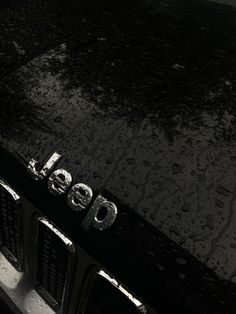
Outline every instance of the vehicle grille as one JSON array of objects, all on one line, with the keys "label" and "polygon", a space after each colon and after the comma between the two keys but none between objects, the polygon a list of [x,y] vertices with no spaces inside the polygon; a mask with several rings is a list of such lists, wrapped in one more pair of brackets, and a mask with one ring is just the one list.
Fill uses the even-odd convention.
[{"label": "vehicle grille", "polygon": [[[147,313],[146,307],[115,279],[102,270],[98,270],[98,263],[81,248],[76,249],[73,243],[52,223],[45,217],[41,217],[40,212],[31,205],[23,198],[19,197],[17,193],[12,190],[10,186],[0,179],[0,248],[2,252],[15,268],[29,272],[34,282],[34,285],[37,291],[53,310],[57,313],[65,314],[72,313],[82,314],[130,313]],[[80,280],[80,284],[74,283],[76,278]],[[72,295],[74,301],[70,303]],[[79,272],[82,264],[82,273]],[[72,308],[72,312],[67,310]]]},{"label": "vehicle grille", "polygon": [[20,237],[18,225],[19,225],[20,211],[19,197],[9,188],[0,180],[0,244],[3,252],[11,263],[19,268],[20,256]]}]

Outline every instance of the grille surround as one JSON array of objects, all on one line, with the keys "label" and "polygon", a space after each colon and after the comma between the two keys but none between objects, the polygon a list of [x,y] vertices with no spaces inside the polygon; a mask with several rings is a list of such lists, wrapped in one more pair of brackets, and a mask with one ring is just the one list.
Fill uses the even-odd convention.
[{"label": "grille surround", "polygon": [[[129,301],[129,306],[133,307],[132,313],[141,314],[150,314],[149,310],[145,304],[139,299],[134,296],[123,284],[118,281],[106,271],[102,268],[94,267],[88,271],[86,278],[84,282],[82,293],[79,305],[77,310],[77,314],[86,314],[92,312],[87,312],[87,308],[90,300],[91,300],[91,295],[95,285],[96,280],[102,279],[109,287],[109,289],[113,289],[117,291],[116,293],[123,297],[128,303]],[[105,300],[107,296],[104,296]],[[125,314],[127,312],[121,312]],[[95,313],[100,313],[99,311]]]},{"label": "grille surround", "polygon": [[[33,244],[31,257],[32,261],[31,266],[31,272],[35,286],[38,292],[56,313],[67,313],[71,289],[73,282],[73,274],[75,270],[76,260],[75,247],[72,241],[67,238],[57,227],[46,218],[37,216],[34,222],[35,229],[32,244]],[[58,241],[61,245],[59,249],[67,253],[67,257],[64,261],[67,266],[63,269],[64,273],[63,276],[60,272],[60,266],[56,265],[55,270],[53,267],[53,263],[55,267],[56,260],[62,252],[57,253],[57,248],[52,247],[53,243],[49,241]],[[48,233],[43,240],[41,228],[44,228]],[[51,233],[51,237],[55,239],[50,239],[50,232]],[[59,303],[58,296],[61,298]]]},{"label": "grille surround", "polygon": [[24,256],[23,233],[24,224],[23,211],[23,207],[20,196],[4,181],[0,179],[0,220],[2,229],[0,229],[0,247],[1,251],[11,264],[19,271],[24,271]]}]

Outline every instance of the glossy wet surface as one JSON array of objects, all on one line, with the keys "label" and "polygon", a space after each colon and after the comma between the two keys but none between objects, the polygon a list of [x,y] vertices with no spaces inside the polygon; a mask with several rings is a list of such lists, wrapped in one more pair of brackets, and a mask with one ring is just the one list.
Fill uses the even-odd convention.
[{"label": "glossy wet surface", "polygon": [[[236,210],[236,187],[235,183],[236,157],[236,122],[235,118],[236,80],[236,10],[230,6],[202,1],[186,1],[133,1],[132,5],[101,4],[90,1],[70,6],[62,1],[50,5],[40,0],[35,6],[26,4],[16,9],[4,8],[0,14],[1,27],[0,40],[3,44],[0,49],[2,56],[0,67],[7,78],[2,79],[0,128],[2,145],[14,154],[26,166],[30,158],[42,160],[48,157],[54,150],[66,157],[62,165],[72,173],[76,182],[85,182],[98,191],[106,190],[149,222],[215,272],[221,278],[236,283]],[[180,280],[185,280],[185,274],[181,272]],[[15,70],[13,77],[8,74]]]}]

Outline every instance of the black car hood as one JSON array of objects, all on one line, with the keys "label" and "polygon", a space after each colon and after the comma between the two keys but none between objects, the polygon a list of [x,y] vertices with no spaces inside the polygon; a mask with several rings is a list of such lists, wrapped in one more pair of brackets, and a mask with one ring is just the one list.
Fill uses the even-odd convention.
[{"label": "black car hood", "polygon": [[[42,51],[22,49],[6,68],[1,90],[0,142],[2,147],[1,160],[1,175],[6,178],[37,206],[69,233],[80,245],[80,241],[104,263],[108,265],[116,257],[117,263],[113,270],[122,273],[122,268],[142,270],[148,262],[153,269],[145,272],[147,286],[153,279],[154,269],[159,279],[165,277],[184,291],[199,300],[210,297],[215,303],[215,288],[209,288],[214,280],[217,288],[227,286],[230,296],[222,297],[224,303],[230,297],[228,312],[233,307],[236,255],[235,209],[236,132],[235,124],[236,70],[236,10],[230,6],[200,1],[165,2],[144,1],[128,6],[96,5],[91,0],[70,11],[71,19],[52,10],[50,29],[41,40],[46,43]],[[74,181],[87,183],[97,192],[103,191],[119,204],[119,216],[115,226],[103,234],[92,232],[85,234],[80,230],[80,216],[71,212],[63,198],[57,200],[47,192],[45,183],[33,183],[25,170],[31,158],[44,162],[55,150],[65,158],[59,165],[72,173]],[[156,293],[149,291],[150,303]],[[131,254],[136,260],[136,267],[132,265]],[[30,47],[39,42],[38,37]],[[142,289],[134,285],[140,294]],[[135,272],[129,275],[133,280]],[[129,280],[127,273],[123,280]]]}]

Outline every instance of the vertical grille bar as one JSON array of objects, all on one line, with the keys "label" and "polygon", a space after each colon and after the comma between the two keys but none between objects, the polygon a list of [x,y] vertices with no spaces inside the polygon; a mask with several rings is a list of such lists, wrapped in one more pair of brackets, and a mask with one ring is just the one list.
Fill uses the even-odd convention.
[{"label": "vertical grille bar", "polygon": [[23,247],[21,244],[21,232],[22,212],[22,208],[19,195],[10,187],[4,181],[0,180],[0,244],[1,250],[14,267],[15,267],[19,270],[22,270],[23,251]]},{"label": "vertical grille bar", "polygon": [[70,294],[71,279],[74,267],[74,255],[75,249],[73,243],[52,224],[46,218],[38,218],[37,220],[36,237],[37,249],[34,262],[34,275],[36,286],[38,291],[48,304],[56,311],[60,311],[60,313],[66,313],[65,308],[68,301],[68,297]]}]

